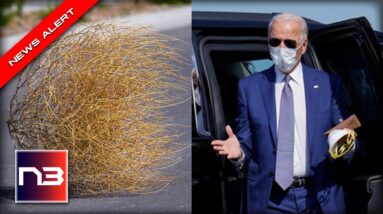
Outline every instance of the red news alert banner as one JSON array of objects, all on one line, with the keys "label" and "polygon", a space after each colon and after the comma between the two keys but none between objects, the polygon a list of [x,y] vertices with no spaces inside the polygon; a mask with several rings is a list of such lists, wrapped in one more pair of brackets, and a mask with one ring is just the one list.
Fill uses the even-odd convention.
[{"label": "red news alert banner", "polygon": [[36,57],[47,47],[63,33],[91,8],[99,1],[97,0],[64,0],[64,2],[60,5],[20,41],[4,55],[0,59],[0,89]]}]

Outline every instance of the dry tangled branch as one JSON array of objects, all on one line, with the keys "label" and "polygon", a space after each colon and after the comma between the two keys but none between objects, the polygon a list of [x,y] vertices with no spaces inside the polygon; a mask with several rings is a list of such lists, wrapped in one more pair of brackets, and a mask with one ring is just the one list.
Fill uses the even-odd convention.
[{"label": "dry tangled branch", "polygon": [[67,149],[69,153],[69,185],[73,194],[93,194],[126,191],[136,193],[144,193],[158,190],[166,186],[175,177],[164,172],[162,168],[179,162],[181,157],[179,150],[183,147],[176,141],[179,134],[170,131],[172,125],[166,124],[169,116],[164,113],[163,109],[168,106],[175,105],[185,99],[187,85],[180,72],[180,66],[186,62],[170,44],[177,41],[173,37],[164,36],[142,27],[120,27],[113,25],[100,24],[70,33],[59,40],[25,71],[19,80],[18,85],[10,106],[9,130],[16,148],[21,149]]}]

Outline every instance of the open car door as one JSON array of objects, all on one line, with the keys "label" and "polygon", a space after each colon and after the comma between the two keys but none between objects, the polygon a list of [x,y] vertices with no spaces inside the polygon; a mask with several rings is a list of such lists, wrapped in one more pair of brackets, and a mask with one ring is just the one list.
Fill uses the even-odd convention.
[{"label": "open car door", "polygon": [[352,160],[350,172],[347,175],[345,189],[347,193],[347,205],[351,213],[383,213],[383,184],[382,180],[383,168],[383,105],[383,55],[381,46],[367,19],[363,17],[340,22],[328,25],[326,27],[310,32],[310,40],[314,47],[316,55],[323,69],[323,70],[337,74],[342,77],[344,86],[349,95],[346,99],[350,105],[351,109],[357,116],[362,123],[362,127],[356,130],[361,147],[359,151]]},{"label": "open car door", "polygon": [[[192,59],[193,69],[192,73],[193,83],[193,116],[193,122],[192,127],[193,131],[192,156],[193,156],[192,163],[193,167],[192,172],[192,199],[193,203],[192,205],[193,213],[227,213],[226,194],[226,179],[224,173],[224,167],[226,162],[226,158],[219,155],[214,151],[210,143],[215,139],[226,139],[226,134],[224,131],[224,119],[219,89],[215,79],[214,70],[209,69],[206,64],[202,59],[201,53],[200,40],[194,43],[199,45],[193,48],[199,53],[194,56],[194,50]],[[195,102],[198,98],[199,102]]]}]

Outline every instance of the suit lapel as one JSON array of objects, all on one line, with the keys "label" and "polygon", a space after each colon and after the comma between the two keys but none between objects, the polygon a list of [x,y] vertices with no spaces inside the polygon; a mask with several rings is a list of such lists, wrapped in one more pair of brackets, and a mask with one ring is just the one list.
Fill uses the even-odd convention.
[{"label": "suit lapel", "polygon": [[[302,64],[305,90],[306,108],[307,133],[308,145],[310,149],[309,151],[314,151],[312,143],[313,141],[313,132],[315,131],[316,115],[317,113],[318,99],[320,88],[320,86],[317,80],[317,75],[315,71]],[[312,157],[311,153],[309,157]]]},{"label": "suit lapel", "polygon": [[276,113],[275,92],[275,79],[276,79],[274,67],[273,65],[271,68],[264,72],[264,81],[262,81],[261,89],[264,106],[266,111],[269,124],[269,128],[270,128],[273,139],[273,143],[274,149],[276,146],[276,137],[277,139],[276,130]]},{"label": "suit lapel", "polygon": [[[310,151],[314,150],[311,148],[312,144],[313,132],[315,128],[315,116],[317,111],[319,91],[320,91],[320,85],[318,84],[317,77],[315,71],[302,64],[304,83],[305,88],[306,108],[307,134]],[[271,68],[264,72],[264,81],[262,81],[261,90],[263,101],[267,115],[270,129],[273,139],[273,146],[276,147],[277,137],[276,128],[277,130],[276,117],[275,89],[275,79],[276,79],[274,67],[273,65]]]}]

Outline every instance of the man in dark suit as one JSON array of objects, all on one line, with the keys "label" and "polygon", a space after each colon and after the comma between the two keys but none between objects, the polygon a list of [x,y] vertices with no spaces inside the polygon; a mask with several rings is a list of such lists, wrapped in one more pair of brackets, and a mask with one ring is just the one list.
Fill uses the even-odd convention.
[{"label": "man in dark suit", "polygon": [[[240,167],[246,169],[246,187],[242,203],[242,211],[249,213],[287,212],[292,213],[345,213],[344,195],[334,160],[328,152],[327,136],[323,134],[335,125],[350,116],[345,101],[345,95],[342,89],[342,83],[337,76],[305,66],[299,61],[307,48],[307,25],[303,18],[292,14],[284,13],[273,17],[269,25],[269,40],[270,54],[275,65],[268,69],[255,75],[240,80],[238,88],[238,114],[235,121],[236,127],[236,136],[228,125],[226,128],[229,138],[225,140],[216,140],[212,142],[213,148]],[[351,158],[355,147],[343,159]]]}]

